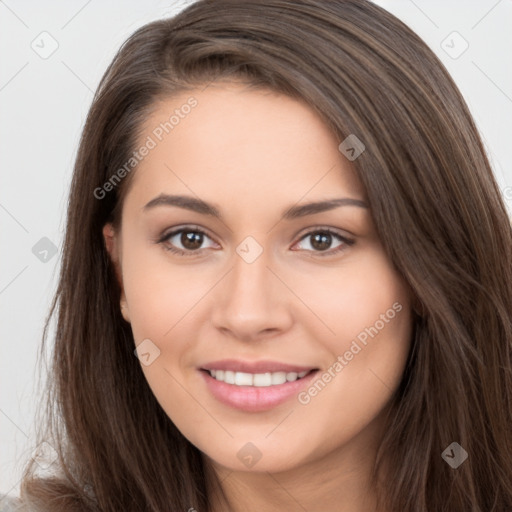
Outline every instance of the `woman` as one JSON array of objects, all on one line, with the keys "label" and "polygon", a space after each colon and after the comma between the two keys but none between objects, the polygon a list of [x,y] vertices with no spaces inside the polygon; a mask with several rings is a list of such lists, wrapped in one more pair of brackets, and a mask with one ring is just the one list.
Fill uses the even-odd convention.
[{"label": "woman", "polygon": [[178,511],[300,510],[414,512],[439,510],[501,512],[512,508],[512,232],[509,219],[476,129],[464,101],[442,64],[416,35],[388,12],[366,1],[201,0],[173,19],[151,23],[138,30],[123,46],[101,81],[85,126],[73,176],[60,281],[51,312],[59,312],[48,412],[48,430],[40,434],[55,474],[37,476],[38,458],[27,467],[20,495],[29,510]]}]

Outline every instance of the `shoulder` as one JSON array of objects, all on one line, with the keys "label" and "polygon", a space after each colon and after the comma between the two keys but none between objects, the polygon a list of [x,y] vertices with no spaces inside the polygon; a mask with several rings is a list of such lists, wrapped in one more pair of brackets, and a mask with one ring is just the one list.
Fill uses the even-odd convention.
[{"label": "shoulder", "polygon": [[25,508],[22,506],[21,502],[18,498],[0,493],[0,512],[27,512]]}]

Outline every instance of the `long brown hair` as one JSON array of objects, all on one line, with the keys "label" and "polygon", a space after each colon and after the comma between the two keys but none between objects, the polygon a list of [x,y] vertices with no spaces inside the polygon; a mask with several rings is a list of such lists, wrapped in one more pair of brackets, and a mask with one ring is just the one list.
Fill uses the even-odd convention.
[{"label": "long brown hair", "polygon": [[[200,0],[175,17],[146,24],[126,41],[101,80],[83,132],[72,179],[59,284],[43,334],[43,348],[50,318],[58,312],[46,414],[47,429],[39,435],[57,451],[59,472],[52,477],[37,476],[33,463],[27,465],[21,489],[22,498],[37,510],[166,511],[209,510],[205,464],[201,453],[177,429],[154,398],[136,358],[130,325],[123,320],[119,309],[120,289],[102,237],[102,226],[111,220],[118,228],[122,203],[136,168],[100,199],[95,194],[132,156],[142,124],[156,100],[221,79],[235,79],[302,99],[318,112],[341,141],[355,133],[367,149],[353,164],[366,190],[375,225],[390,259],[413,291],[419,310],[407,366],[394,399],[375,468],[375,479],[386,460],[385,482],[390,482],[381,500],[390,511],[411,512],[503,512],[512,508],[512,230],[504,203],[468,108],[445,68],[423,41],[393,15],[366,0]],[[468,460],[454,470],[440,455],[454,441],[468,452]]]}]

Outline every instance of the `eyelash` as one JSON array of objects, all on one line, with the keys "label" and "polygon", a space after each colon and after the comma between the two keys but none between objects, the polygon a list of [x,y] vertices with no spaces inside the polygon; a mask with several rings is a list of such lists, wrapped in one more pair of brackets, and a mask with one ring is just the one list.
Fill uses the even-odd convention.
[{"label": "eyelash", "polygon": [[[196,256],[201,253],[204,249],[192,250],[185,251],[181,249],[171,246],[167,246],[163,243],[166,242],[174,236],[180,233],[185,232],[201,233],[211,239],[207,233],[204,230],[197,226],[186,226],[166,234],[156,242],[163,245],[164,249],[181,256]],[[347,238],[330,228],[325,228],[319,227],[306,233],[300,238],[299,242],[308,237],[309,236],[319,233],[332,235],[338,238],[342,243],[340,246],[333,250],[321,251],[306,251],[308,252],[312,252],[321,257],[330,256],[337,254],[346,249],[346,246],[352,246],[355,242],[354,240]]]}]

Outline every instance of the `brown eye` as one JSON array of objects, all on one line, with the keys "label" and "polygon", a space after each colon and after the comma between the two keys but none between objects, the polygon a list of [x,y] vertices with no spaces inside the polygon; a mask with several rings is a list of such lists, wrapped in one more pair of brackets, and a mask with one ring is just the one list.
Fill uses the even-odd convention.
[{"label": "brown eye", "polygon": [[[158,242],[163,244],[166,250],[182,255],[193,256],[201,253],[204,249],[209,248],[203,246],[206,240],[212,240],[207,234],[197,227],[181,228],[165,235]],[[209,246],[212,247],[213,243]]]},{"label": "brown eye", "polygon": [[[300,239],[299,245],[308,239],[310,244],[306,244],[306,250],[310,252],[316,253],[321,256],[325,255],[332,255],[344,250],[349,246],[353,245],[355,242],[330,229],[318,229],[308,233]],[[332,246],[338,239],[338,244],[333,249]]]},{"label": "brown eye", "polygon": [[182,231],[180,241],[184,248],[191,250],[199,249],[202,244],[204,235],[202,233],[190,231]]},{"label": "brown eye", "polygon": [[312,236],[311,240],[311,244],[315,249],[323,251],[324,250],[329,249],[332,242],[332,235],[328,233],[317,233]]}]

